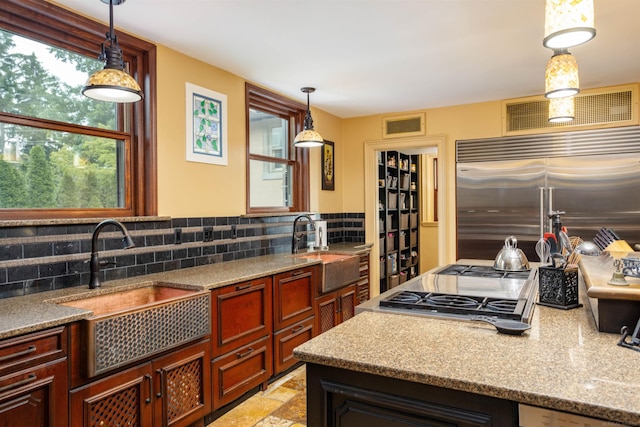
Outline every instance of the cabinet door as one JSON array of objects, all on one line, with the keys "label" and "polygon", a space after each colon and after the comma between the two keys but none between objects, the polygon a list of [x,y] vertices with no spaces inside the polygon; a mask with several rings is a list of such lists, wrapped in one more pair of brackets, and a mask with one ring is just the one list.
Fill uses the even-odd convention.
[{"label": "cabinet door", "polygon": [[67,401],[67,366],[66,359],[37,366],[0,377],[0,425],[4,427],[22,427],[27,426],[32,427],[66,427],[68,422]]},{"label": "cabinet door", "polygon": [[131,369],[123,371],[74,390],[70,391],[70,427],[117,426],[151,426],[153,422],[152,402],[153,398],[153,388],[150,363],[146,363]]},{"label": "cabinet door", "polygon": [[217,357],[272,333],[272,326],[271,277],[266,277],[213,290],[213,298],[214,308],[212,309],[213,357]]},{"label": "cabinet door", "polygon": [[274,374],[278,374],[286,370],[295,365],[298,361],[293,356],[293,349],[303,343],[314,337],[314,318],[310,317],[305,320],[282,330],[274,334]]},{"label": "cabinet door", "polygon": [[260,340],[213,360],[213,379],[212,383],[213,401],[213,411],[231,402],[258,385],[265,384],[271,375],[273,366],[271,336],[267,336]]},{"label": "cabinet door", "polygon": [[313,315],[313,306],[315,287],[315,279],[318,275],[314,273],[316,268],[312,266],[296,270],[275,275],[274,284],[274,330],[277,331],[292,325]]},{"label": "cabinet door", "polygon": [[342,289],[338,291],[338,323],[341,323],[351,318],[355,315],[355,307],[357,303],[356,285],[352,285]]},{"label": "cabinet door", "polygon": [[320,334],[325,332],[334,327],[338,322],[339,303],[336,291],[315,299],[315,321],[316,325],[315,330],[315,334]]},{"label": "cabinet door", "polygon": [[154,405],[156,426],[185,426],[203,418],[210,412],[211,398],[211,386],[209,340],[205,340],[153,361],[154,374],[156,378],[154,385],[154,391],[156,398]]}]

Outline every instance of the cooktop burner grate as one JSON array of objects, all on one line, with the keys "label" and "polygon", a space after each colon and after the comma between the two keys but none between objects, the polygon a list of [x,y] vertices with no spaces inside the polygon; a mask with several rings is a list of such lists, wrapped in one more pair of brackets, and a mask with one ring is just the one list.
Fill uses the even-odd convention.
[{"label": "cooktop burner grate", "polygon": [[499,271],[490,266],[482,266],[464,265],[454,264],[448,266],[437,272],[434,274],[452,275],[474,277],[496,278],[515,279],[527,279],[531,271]]},{"label": "cooktop burner grate", "polygon": [[522,303],[517,299],[509,299],[461,295],[443,294],[430,292],[410,291],[401,291],[379,301],[380,307],[384,307],[405,310],[421,310],[426,312],[455,314],[460,315],[487,315],[502,318],[520,320],[522,316]]}]

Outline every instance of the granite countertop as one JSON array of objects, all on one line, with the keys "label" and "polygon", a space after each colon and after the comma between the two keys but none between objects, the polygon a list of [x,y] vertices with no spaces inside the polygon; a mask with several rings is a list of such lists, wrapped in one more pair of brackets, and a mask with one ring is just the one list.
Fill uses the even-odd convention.
[{"label": "granite countertop", "polygon": [[[65,306],[58,303],[150,285],[154,282],[166,282],[173,286],[197,290],[212,289],[228,285],[320,263],[319,259],[296,257],[289,254],[276,254],[177,270],[125,279],[103,282],[100,288],[92,290],[85,286],[68,288],[18,297],[0,299],[0,340],[19,335],[69,323],[89,317],[93,313],[85,309]],[[369,252],[369,246],[351,243],[332,244],[328,252],[335,253],[360,255]]]},{"label": "granite countertop", "polygon": [[619,335],[598,332],[583,288],[580,296],[583,307],[566,311],[537,305],[530,321],[532,328],[521,336],[498,334],[493,326],[479,322],[451,320],[366,311],[296,348],[293,355],[302,361],[501,398],[522,403],[640,426],[640,369],[640,353],[617,345]]}]

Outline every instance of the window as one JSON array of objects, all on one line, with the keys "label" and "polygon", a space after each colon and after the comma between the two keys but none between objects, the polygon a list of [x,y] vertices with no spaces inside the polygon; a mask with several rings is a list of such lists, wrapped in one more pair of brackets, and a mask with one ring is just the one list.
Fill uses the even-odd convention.
[{"label": "window", "polygon": [[305,112],[305,106],[247,83],[246,87],[247,113],[247,213],[266,212],[294,212],[308,210],[309,204],[308,154],[305,150],[293,148],[293,139],[301,128]]},{"label": "window", "polygon": [[4,0],[0,6],[0,134],[0,219],[156,215],[155,142],[150,139],[154,133],[155,121],[151,111],[155,110],[151,90],[155,84],[155,46],[117,31],[118,38],[128,70],[142,86],[146,99],[136,104],[117,104],[93,100],[83,96],[80,91],[89,75],[105,66],[97,57],[107,27],[48,3],[37,0]]}]

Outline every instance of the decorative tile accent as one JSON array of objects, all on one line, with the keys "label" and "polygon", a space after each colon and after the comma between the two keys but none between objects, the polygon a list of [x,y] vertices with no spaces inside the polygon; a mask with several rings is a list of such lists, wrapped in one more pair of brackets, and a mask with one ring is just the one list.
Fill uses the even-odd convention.
[{"label": "decorative tile accent", "polygon": [[[96,248],[100,253],[100,259],[115,262],[116,266],[108,266],[101,270],[100,279],[104,281],[139,276],[152,273],[273,254],[290,252],[292,224],[296,214],[282,216],[212,217],[157,219],[131,218],[124,221],[137,247],[123,251],[120,232],[107,229],[101,233]],[[17,223],[3,222],[9,226],[0,227],[0,298],[4,298],[48,290],[82,285],[88,283],[91,237],[97,221],[71,219],[36,222],[27,226]],[[329,244],[348,242],[364,242],[364,213],[328,213],[314,216],[318,219],[327,220]],[[213,242],[202,242],[204,226],[213,227]],[[181,228],[181,244],[175,245],[175,228]],[[232,237],[231,225],[236,226],[236,238]],[[302,248],[307,245],[305,237],[300,243]],[[300,224],[299,231],[304,229]]]}]

